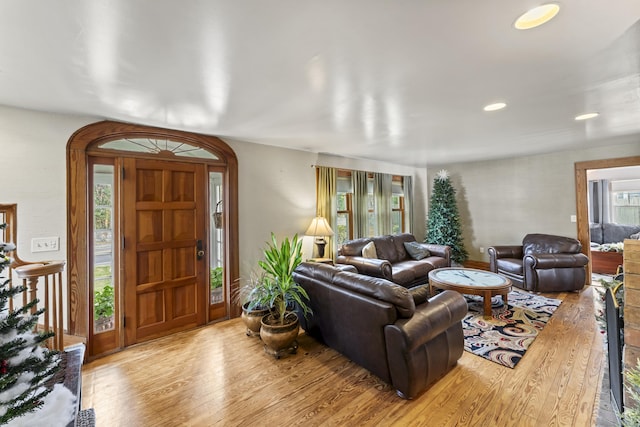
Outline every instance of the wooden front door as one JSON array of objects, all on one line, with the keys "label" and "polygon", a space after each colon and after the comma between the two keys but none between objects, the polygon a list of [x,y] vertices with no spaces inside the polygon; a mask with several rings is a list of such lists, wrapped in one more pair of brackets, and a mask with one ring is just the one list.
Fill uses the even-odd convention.
[{"label": "wooden front door", "polygon": [[205,218],[206,212],[205,171],[203,165],[178,162],[124,158],[123,192],[123,247],[124,311],[125,346],[205,324],[207,307],[206,260],[205,252],[206,234]]}]

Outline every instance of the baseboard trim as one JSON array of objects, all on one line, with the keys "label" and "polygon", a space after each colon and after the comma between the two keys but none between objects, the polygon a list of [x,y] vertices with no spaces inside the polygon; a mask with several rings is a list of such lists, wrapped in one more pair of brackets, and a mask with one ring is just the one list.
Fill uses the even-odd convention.
[{"label": "baseboard trim", "polygon": [[468,260],[463,263],[464,267],[468,268],[472,268],[482,270],[490,271],[490,267],[488,262],[469,260]]}]

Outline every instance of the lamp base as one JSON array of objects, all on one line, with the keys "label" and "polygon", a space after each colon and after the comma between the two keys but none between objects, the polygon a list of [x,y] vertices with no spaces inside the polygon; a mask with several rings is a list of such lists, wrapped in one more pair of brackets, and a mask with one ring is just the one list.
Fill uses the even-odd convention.
[{"label": "lamp base", "polygon": [[323,238],[319,239],[316,239],[315,244],[317,245],[318,255],[319,258],[324,258],[324,257],[326,242]]}]

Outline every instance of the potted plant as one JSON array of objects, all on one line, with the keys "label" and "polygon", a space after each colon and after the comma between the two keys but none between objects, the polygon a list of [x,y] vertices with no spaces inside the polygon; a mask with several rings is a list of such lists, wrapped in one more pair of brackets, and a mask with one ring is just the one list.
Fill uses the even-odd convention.
[{"label": "potted plant", "polygon": [[261,322],[262,317],[269,313],[269,309],[266,305],[262,305],[260,302],[263,298],[262,294],[263,290],[262,283],[264,279],[264,274],[259,276],[252,272],[251,278],[240,286],[238,293],[235,296],[235,300],[241,304],[242,308],[241,318],[246,327],[246,336],[260,336]]},{"label": "potted plant", "polygon": [[222,290],[223,278],[223,267],[217,267],[211,268],[210,275],[210,291],[211,293],[210,300],[212,304],[222,302],[222,296],[223,288]]},{"label": "potted plant", "polygon": [[269,308],[269,313],[262,318],[261,323],[260,336],[264,343],[266,352],[279,358],[282,353],[286,351],[295,353],[297,349],[297,337],[299,330],[299,319],[293,310],[297,304],[305,315],[311,311],[304,301],[309,299],[308,295],[304,289],[293,281],[293,271],[302,262],[302,240],[298,238],[297,234],[290,240],[286,237],[280,245],[272,232],[271,240],[264,252],[264,260],[259,261],[259,265],[264,272],[261,281],[251,293],[249,307],[264,306]]},{"label": "potted plant", "polygon": [[98,332],[106,330],[113,326],[113,320],[115,304],[114,289],[111,285],[105,285],[101,291],[96,291],[94,297],[94,308],[95,330]]}]

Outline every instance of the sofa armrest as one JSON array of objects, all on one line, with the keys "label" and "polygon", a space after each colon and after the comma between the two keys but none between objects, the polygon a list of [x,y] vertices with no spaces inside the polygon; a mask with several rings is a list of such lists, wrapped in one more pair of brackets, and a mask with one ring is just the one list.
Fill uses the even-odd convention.
[{"label": "sofa armrest", "polygon": [[438,256],[446,259],[448,266],[451,266],[451,250],[450,246],[444,245],[431,244],[425,243],[424,245],[426,246],[432,256]]},{"label": "sofa armrest", "polygon": [[555,254],[529,254],[524,257],[524,264],[525,268],[534,269],[572,268],[577,268],[586,266],[588,263],[588,257],[581,253],[571,254],[557,253]]},{"label": "sofa armrest", "polygon": [[389,325],[385,327],[386,334],[398,334],[402,336],[403,348],[403,352],[410,352],[423,345],[446,330],[452,325],[462,320],[466,314],[468,309],[466,300],[462,295],[454,291],[446,290],[432,298],[427,302],[416,307],[415,313],[411,318],[405,319],[398,319],[394,325]]},{"label": "sofa armrest", "polygon": [[488,248],[487,251],[489,255],[490,261],[490,271],[498,273],[497,260],[501,258],[507,258],[522,259],[523,255],[523,245],[503,245],[501,246],[493,246]]},{"label": "sofa armrest", "polygon": [[451,369],[462,355],[464,346],[464,338],[461,320],[467,312],[467,304],[465,299],[455,291],[444,291],[418,307],[411,319],[399,319],[393,324],[386,325],[384,329],[389,370],[392,384],[401,397],[411,399]]},{"label": "sofa armrest", "polygon": [[343,264],[348,264],[356,267],[359,273],[370,276],[383,278],[388,280],[392,280],[392,268],[391,263],[387,260],[372,258],[366,258],[358,256],[349,256],[339,255],[336,259],[336,263]]},{"label": "sofa armrest", "polygon": [[521,259],[523,256],[523,245],[504,245],[502,246],[493,246],[488,248],[488,253],[492,256],[492,252],[496,258],[512,258]]}]

